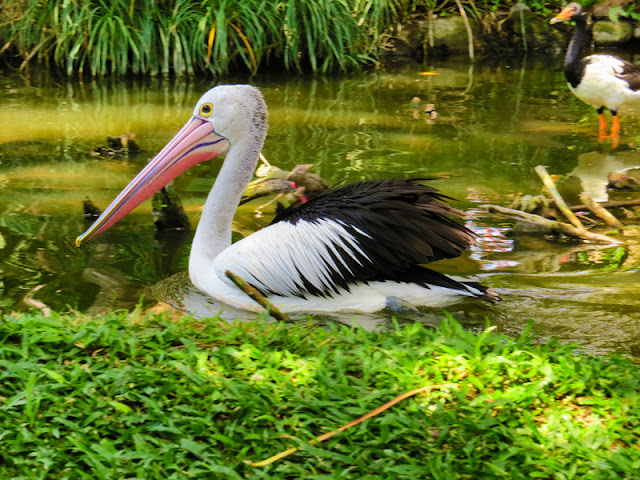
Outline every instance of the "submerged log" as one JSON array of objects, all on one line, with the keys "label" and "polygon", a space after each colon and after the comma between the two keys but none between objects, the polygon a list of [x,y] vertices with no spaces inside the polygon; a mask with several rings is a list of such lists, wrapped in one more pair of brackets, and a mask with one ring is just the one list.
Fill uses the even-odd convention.
[{"label": "submerged log", "polygon": [[567,223],[551,220],[532,214],[526,213],[521,211],[495,205],[484,205],[480,207],[485,209],[490,213],[497,214],[523,222],[535,225],[570,236],[599,243],[604,243],[617,245],[624,244],[624,242],[605,235],[590,232],[583,227],[579,228]]}]

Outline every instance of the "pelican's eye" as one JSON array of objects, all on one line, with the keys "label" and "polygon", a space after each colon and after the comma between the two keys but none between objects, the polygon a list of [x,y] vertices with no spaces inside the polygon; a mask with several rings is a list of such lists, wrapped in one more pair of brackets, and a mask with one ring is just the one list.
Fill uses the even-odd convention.
[{"label": "pelican's eye", "polygon": [[200,107],[200,111],[199,112],[202,117],[209,117],[212,115],[213,111],[213,105],[210,103],[205,103]]}]

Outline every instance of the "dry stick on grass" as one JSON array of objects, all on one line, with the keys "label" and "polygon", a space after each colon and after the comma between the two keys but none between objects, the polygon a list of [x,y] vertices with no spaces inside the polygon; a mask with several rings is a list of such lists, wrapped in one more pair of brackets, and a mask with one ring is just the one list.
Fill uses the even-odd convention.
[{"label": "dry stick on grass", "polygon": [[[441,384],[437,385],[431,385],[419,388],[405,393],[397,397],[353,421],[346,424],[332,431],[319,436],[309,442],[312,445],[328,439],[339,433],[381,413],[401,401],[409,397],[419,393],[441,388],[458,386],[456,384]],[[298,451],[298,448],[293,447],[262,461],[258,462],[245,461],[246,464],[255,467],[260,467],[269,465],[281,459]],[[467,375],[464,372],[460,377],[460,381]]]},{"label": "dry stick on grass", "polygon": [[577,228],[572,225],[562,222],[550,220],[541,216],[528,213],[513,209],[492,205],[484,205],[480,207],[485,209],[490,213],[497,214],[531,224],[563,233],[567,235],[599,243],[614,244],[621,245],[623,242],[605,235],[593,233],[583,228],[581,229]]},{"label": "dry stick on grass", "polygon": [[586,205],[588,209],[592,212],[598,217],[602,219],[607,224],[617,228],[623,228],[622,223],[602,206],[588,195],[584,193],[579,197],[582,202]]},{"label": "dry stick on grass", "polygon": [[535,172],[539,175],[548,191],[552,196],[557,206],[574,227],[579,230],[586,231],[586,229],[577,217],[569,208],[562,197],[559,193],[553,181],[549,175],[545,167],[541,165],[535,167]]},{"label": "dry stick on grass", "polygon": [[278,320],[290,323],[294,323],[286,314],[282,312],[268,301],[265,296],[254,287],[249,284],[239,276],[228,270],[224,273],[233,283],[251,298],[257,302],[269,312],[269,314]]}]

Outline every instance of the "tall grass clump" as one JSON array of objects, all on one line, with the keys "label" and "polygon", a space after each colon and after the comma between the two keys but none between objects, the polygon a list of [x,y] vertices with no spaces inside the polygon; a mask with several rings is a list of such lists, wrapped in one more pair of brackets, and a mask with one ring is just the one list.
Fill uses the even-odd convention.
[{"label": "tall grass clump", "polygon": [[357,52],[362,45],[362,36],[347,0],[290,0],[279,5],[277,9],[281,17],[282,33],[286,41],[282,46],[282,54],[285,66],[289,69],[303,70],[303,62],[308,62],[312,71],[345,70],[358,65],[366,58]]},{"label": "tall grass clump", "polygon": [[358,27],[367,29],[366,36],[369,42],[367,51],[376,56],[383,47],[384,43],[398,22],[419,8],[417,4],[421,6],[424,0],[355,0],[354,10],[356,15]]},{"label": "tall grass clump", "polygon": [[[68,75],[188,75],[207,74],[221,76],[231,71],[247,71],[253,73],[265,68],[282,68],[297,72],[349,71],[376,62],[399,24],[414,15],[432,22],[434,15],[468,15],[481,22],[498,23],[498,13],[505,17],[514,2],[498,0],[161,0],[3,0],[0,10],[0,55],[25,70],[31,63],[51,65]],[[537,0],[526,3],[536,12],[546,12],[558,4],[549,0]]]},{"label": "tall grass clump", "polygon": [[264,66],[284,66],[287,70],[320,72],[352,70],[372,61],[370,55],[385,24],[398,16],[403,0],[257,0],[55,0],[48,2],[5,0],[0,11],[0,50],[7,58],[19,60],[20,68],[25,69],[32,63],[52,64],[67,75],[94,76],[137,74],[154,75],[162,74],[191,75],[206,73],[220,75],[239,69],[254,73]]},{"label": "tall grass clump", "polygon": [[278,23],[270,3],[262,0],[221,0],[217,2],[208,2],[205,15],[199,19],[198,35],[195,41],[200,47],[206,46],[206,53],[204,57],[204,64],[213,74],[222,74],[227,72],[230,65],[241,65],[253,73],[257,73],[260,63],[270,54],[269,38],[278,32]]}]

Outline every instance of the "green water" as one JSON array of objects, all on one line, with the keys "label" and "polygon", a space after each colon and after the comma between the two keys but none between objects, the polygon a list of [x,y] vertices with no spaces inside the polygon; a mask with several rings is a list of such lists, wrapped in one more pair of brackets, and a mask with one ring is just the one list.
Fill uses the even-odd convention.
[{"label": "green water", "polygon": [[[506,332],[518,334],[532,317],[537,322],[534,331],[541,339],[551,336],[578,342],[597,352],[614,349],[640,355],[639,236],[632,217],[624,233],[625,247],[606,247],[525,235],[508,236],[510,221],[485,215],[478,207],[486,202],[506,206],[519,194],[539,195],[542,185],[533,168],[542,163],[557,179],[570,204],[583,189],[601,200],[635,198],[635,193],[613,195],[604,188],[607,172],[640,166],[640,119],[636,110],[621,110],[623,134],[619,147],[613,151],[609,142],[598,144],[596,113],[569,94],[560,69],[561,57],[522,60],[478,61],[471,67],[465,58],[424,65],[409,62],[343,78],[306,78],[290,75],[227,79],[224,83],[253,83],[262,89],[269,108],[270,129],[263,154],[274,164],[288,171],[297,164],[314,163],[313,170],[329,184],[368,178],[438,176],[437,188],[460,201],[455,205],[476,215],[466,223],[480,234],[478,247],[460,259],[440,263],[439,271],[473,277],[501,291],[504,301],[494,306],[469,305],[451,310],[470,325],[484,325],[485,316]],[[78,249],[73,239],[87,227],[82,212],[82,201],[86,196],[102,209],[185,122],[199,96],[214,84],[210,81],[148,80],[132,82],[56,82],[50,78],[34,76],[28,81],[10,73],[0,77],[0,307],[5,312],[32,308],[97,312],[112,308],[133,308],[146,288],[186,269],[191,235],[157,235],[148,202],[104,234]],[[201,206],[221,163],[215,160],[192,169],[174,182],[192,224],[196,225]],[[106,147],[106,136],[134,132],[142,153],[126,158],[96,158],[91,153],[95,146]],[[245,235],[270,222],[270,211],[257,219],[253,204],[239,209],[234,226],[237,236]],[[399,315],[406,321],[436,322],[443,314],[439,311]],[[361,320],[371,326],[389,321],[391,314],[385,312]],[[423,111],[426,104],[433,104],[434,116]],[[622,214],[634,217],[630,208]]]}]

